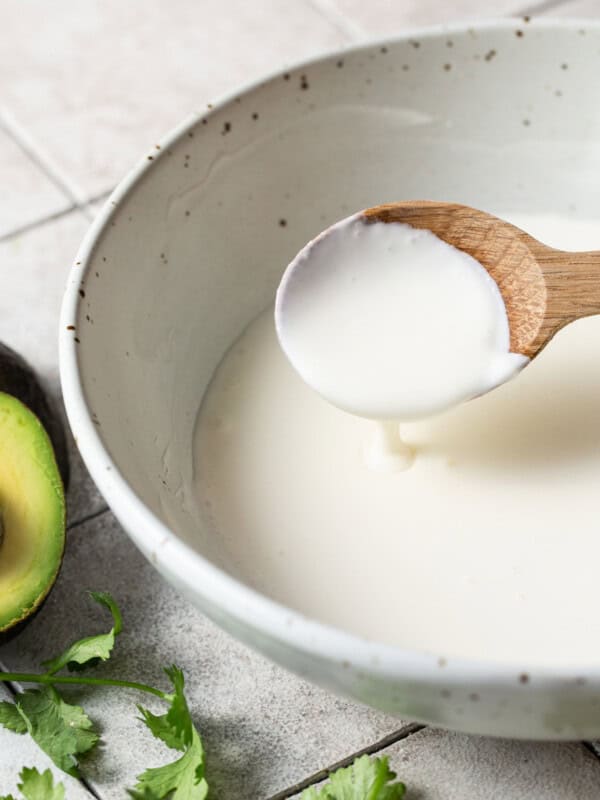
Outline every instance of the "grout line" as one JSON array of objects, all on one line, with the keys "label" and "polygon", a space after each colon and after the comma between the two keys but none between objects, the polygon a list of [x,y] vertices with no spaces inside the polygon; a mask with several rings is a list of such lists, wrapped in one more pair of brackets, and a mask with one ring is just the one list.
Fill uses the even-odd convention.
[{"label": "grout line", "polygon": [[425,725],[418,723],[409,723],[396,731],[386,736],[369,746],[355,752],[324,769],[320,770],[294,785],[270,797],[269,800],[286,800],[303,791],[309,787],[324,780],[333,772],[340,768],[349,766],[355,759],[363,755],[372,755],[425,729]]},{"label": "grout line", "polygon": [[538,14],[553,10],[560,6],[567,6],[572,0],[541,0],[538,2],[531,3],[513,14],[517,16],[534,16]]},{"label": "grout line", "polygon": [[28,158],[40,169],[59,191],[69,199],[73,205],[80,208],[87,217],[91,219],[92,213],[86,207],[88,202],[83,193],[76,184],[69,179],[64,177],[60,169],[48,153],[43,152],[31,136],[8,110],[6,107],[0,107],[0,126],[16,143]]},{"label": "grout line", "polygon": [[334,0],[308,0],[308,2],[313,8],[317,12],[344,34],[351,42],[359,42],[367,39],[367,34],[360,24],[355,21],[340,10]]},{"label": "grout line", "polygon": [[80,526],[101,516],[105,514],[110,511],[109,506],[105,506],[100,509],[70,523],[66,527],[66,531],[69,532]]},{"label": "grout line", "polygon": [[[82,211],[82,207],[76,204],[72,204],[63,209],[38,218],[6,233],[0,235],[0,243],[2,243],[18,237],[46,224],[61,218],[75,211]],[[106,199],[112,193],[113,189],[109,189],[91,197],[85,202],[85,207],[88,208],[93,204]],[[84,215],[89,219],[89,214]]]},{"label": "grout line", "polygon": [[0,236],[0,243],[16,238],[21,235],[29,232],[48,223],[61,218],[78,209],[77,205],[71,204],[63,209],[49,214],[27,223]]},{"label": "grout line", "polygon": [[581,745],[588,751],[598,760],[600,761],[600,751],[598,743],[591,741],[581,741]]}]

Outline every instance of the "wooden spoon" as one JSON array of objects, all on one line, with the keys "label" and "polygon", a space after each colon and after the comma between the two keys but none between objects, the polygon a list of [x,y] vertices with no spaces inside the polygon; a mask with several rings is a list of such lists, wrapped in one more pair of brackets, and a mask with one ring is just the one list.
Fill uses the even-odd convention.
[{"label": "wooden spoon", "polygon": [[577,319],[600,313],[600,252],[568,252],[555,249],[543,244],[513,225],[485,212],[458,204],[430,201],[406,201],[377,206],[361,212],[366,222],[401,222],[420,229],[428,229],[445,242],[471,255],[486,269],[497,284],[505,304],[510,330],[510,351],[534,358],[561,328]]}]

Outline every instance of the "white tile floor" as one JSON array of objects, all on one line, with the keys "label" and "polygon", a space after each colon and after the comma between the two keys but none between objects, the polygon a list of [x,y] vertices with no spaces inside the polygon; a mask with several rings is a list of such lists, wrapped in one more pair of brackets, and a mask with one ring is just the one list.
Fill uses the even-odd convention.
[{"label": "white tile floor", "polygon": [[[525,12],[525,8],[558,15],[600,15],[599,0],[453,0],[256,0],[252,4],[239,0],[171,0],[169,4],[96,0],[80,2],[29,0],[4,10],[0,54],[0,171],[3,190],[0,206],[0,338],[29,357],[56,394],[58,390],[55,330],[63,284],[77,246],[96,206],[94,199],[114,185],[143,149],[189,112],[202,107],[216,95],[284,63],[355,40],[440,21]],[[0,660],[12,668],[31,668],[69,639],[93,628],[97,617],[86,605],[84,589],[105,588],[114,592],[123,605],[127,627],[111,670],[160,682],[160,666],[176,658],[187,671],[192,706],[206,743],[213,797],[222,800],[259,800],[289,797],[315,773],[363,748],[385,751],[409,787],[412,800],[492,799],[587,800],[600,796],[600,762],[583,744],[545,745],[479,739],[406,726],[399,721],[336,698],[284,672],[224,635],[163,583],[130,544],[89,479],[73,448],[73,478],[69,496],[70,542],[58,587],[43,612],[17,640],[0,650]],[[146,737],[135,719],[134,696],[97,691],[85,697],[86,707],[105,730],[107,745],[84,767],[89,786],[67,780],[67,800],[83,797],[121,798],[137,772],[163,758],[160,748]],[[13,791],[20,766],[48,763],[25,738],[0,730],[0,793]]]}]

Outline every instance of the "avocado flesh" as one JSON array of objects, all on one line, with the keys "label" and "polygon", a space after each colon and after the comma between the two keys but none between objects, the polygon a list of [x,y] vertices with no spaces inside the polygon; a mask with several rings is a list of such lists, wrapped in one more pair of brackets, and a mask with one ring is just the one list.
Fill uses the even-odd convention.
[{"label": "avocado flesh", "polygon": [[50,437],[65,489],[68,489],[69,475],[69,463],[67,449],[67,442],[63,424],[53,399],[46,394],[41,383],[32,367],[16,352],[0,342],[0,392],[4,392],[18,399],[37,416]]},{"label": "avocado flesh", "polygon": [[16,398],[0,392],[0,515],[2,519],[2,534],[0,538],[0,634],[26,619],[40,606],[54,583],[61,563],[65,540],[65,503],[62,482],[48,435],[35,415]]}]

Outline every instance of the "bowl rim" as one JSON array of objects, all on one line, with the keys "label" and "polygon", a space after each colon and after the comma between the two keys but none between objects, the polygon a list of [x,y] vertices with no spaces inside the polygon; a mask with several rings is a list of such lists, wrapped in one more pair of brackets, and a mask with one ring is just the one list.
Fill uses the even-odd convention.
[{"label": "bowl rim", "polygon": [[600,29],[600,21],[581,18],[529,18],[513,16],[409,28],[397,35],[371,38],[344,47],[330,49],[315,56],[277,69],[222,95],[205,110],[193,113],[158,141],[161,150],[152,149],[150,161],[147,151],[118,184],[89,228],[79,248],[65,290],[59,322],[59,358],[61,383],[68,420],[81,455],[97,487],[130,537],[156,567],[170,575],[188,596],[201,594],[205,605],[222,610],[230,617],[275,642],[283,642],[291,649],[360,673],[387,679],[460,686],[476,683],[493,687],[518,687],[527,673],[529,691],[542,691],[580,676],[593,683],[600,683],[600,663],[564,663],[546,665],[514,658],[499,660],[457,657],[373,641],[305,616],[253,589],[215,565],[183,541],[147,507],[122,474],[105,447],[93,421],[84,390],[75,330],[81,303],[79,290],[86,276],[96,245],[121,203],[145,176],[164,151],[185,137],[190,130],[240,97],[282,78],[283,74],[311,68],[340,57],[415,39],[433,39],[470,31],[514,30],[515,24],[533,30],[560,29]]}]

